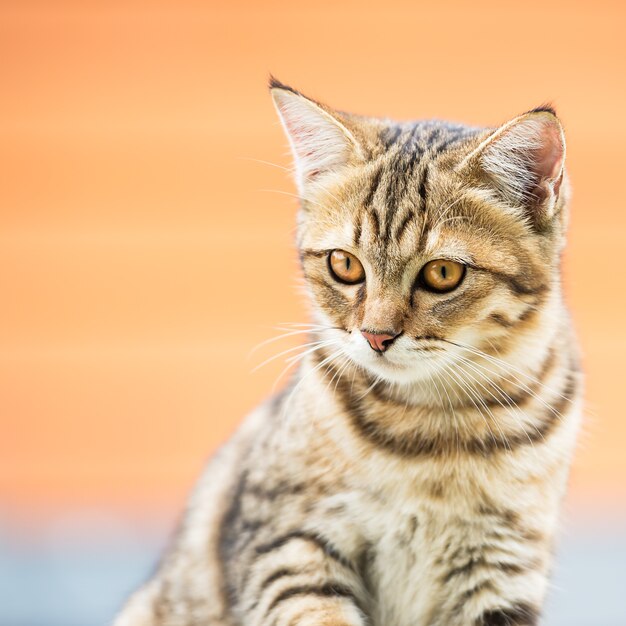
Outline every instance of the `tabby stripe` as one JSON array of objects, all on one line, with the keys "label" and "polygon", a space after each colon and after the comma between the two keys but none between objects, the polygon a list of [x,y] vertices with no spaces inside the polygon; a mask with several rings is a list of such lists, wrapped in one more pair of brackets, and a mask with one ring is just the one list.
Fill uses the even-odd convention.
[{"label": "tabby stripe", "polygon": [[237,601],[237,588],[231,583],[232,575],[230,565],[234,560],[234,556],[239,552],[241,537],[238,531],[242,514],[242,498],[245,491],[249,472],[243,471],[240,475],[236,484],[232,490],[231,497],[231,503],[220,522],[218,546],[220,562],[224,564],[224,574],[221,589],[221,594],[224,600],[224,605],[234,605]]},{"label": "tabby stripe", "polygon": [[387,150],[393,146],[398,139],[402,131],[401,126],[397,125],[392,126],[394,127],[384,129],[384,131],[380,135],[381,139]]},{"label": "tabby stripe", "polygon": [[342,554],[324,538],[318,534],[311,532],[299,530],[294,530],[284,535],[280,536],[270,542],[256,546],[256,551],[257,555],[263,555],[279,549],[293,540],[297,539],[310,542],[316,545],[329,558],[346,568],[355,571],[355,567],[351,560]]},{"label": "tabby stripe", "polygon": [[559,397],[557,404],[544,408],[547,414],[542,423],[527,431],[508,436],[503,443],[509,445],[513,450],[513,447],[538,443],[542,443],[552,432],[555,425],[559,424],[566,406],[573,400],[577,387],[576,379],[573,372],[569,371],[567,377],[565,386]]},{"label": "tabby stripe", "polygon": [[567,406],[573,402],[576,392],[578,387],[576,377],[577,372],[571,368],[569,369],[565,387],[561,393],[556,404],[551,406],[550,414],[554,421],[560,419]]},{"label": "tabby stripe", "polygon": [[506,328],[510,328],[516,325],[517,320],[510,320],[505,316],[499,313],[495,312],[489,315],[489,319],[497,324]]},{"label": "tabby stripe", "polygon": [[374,175],[371,182],[370,187],[363,202],[363,206],[367,207],[371,207],[374,196],[379,186],[382,173],[382,168],[379,168]]},{"label": "tabby stripe", "polygon": [[397,242],[399,242],[404,233],[404,232],[407,227],[415,218],[415,214],[413,210],[409,210],[401,223],[397,228],[395,234],[395,238]]},{"label": "tabby stripe", "polygon": [[397,203],[394,205],[388,205],[387,210],[383,215],[384,223],[384,228],[380,238],[381,243],[386,249],[389,244],[391,239],[391,232],[392,226],[397,208]]},{"label": "tabby stripe", "polygon": [[303,249],[301,248],[300,253],[301,258],[313,257],[314,258],[321,258],[327,256],[329,252],[328,250]]},{"label": "tabby stripe", "polygon": [[417,145],[415,140],[416,136],[420,130],[420,126],[416,123],[411,129],[407,136],[407,137],[400,150],[401,153],[408,154],[412,156],[412,153],[416,152],[421,153],[421,148]]},{"label": "tabby stripe", "polygon": [[516,319],[510,319],[503,314],[496,312],[490,314],[488,319],[505,328],[513,328],[530,319],[537,313],[537,309],[535,305],[529,305]]},{"label": "tabby stripe", "polygon": [[301,493],[307,490],[308,484],[301,482],[291,482],[287,479],[278,481],[270,487],[264,485],[254,484],[247,485],[246,493],[253,494],[256,498],[273,501],[277,498],[284,495],[293,495]]},{"label": "tabby stripe", "polygon": [[360,213],[356,216],[356,220],[353,237],[353,244],[358,247],[362,234],[362,214]]},{"label": "tabby stripe", "polygon": [[533,271],[526,271],[522,274],[515,275],[489,268],[468,264],[468,267],[476,271],[490,274],[496,277],[506,284],[511,291],[517,295],[540,295],[546,292],[550,286],[549,282],[530,285],[524,283],[523,281],[526,276],[537,273]]},{"label": "tabby stripe", "polygon": [[438,128],[434,129],[429,135],[426,140],[426,145],[430,148],[432,147],[436,140],[440,139],[442,129],[438,127]]},{"label": "tabby stripe", "polygon": [[[483,383],[488,390],[493,394],[487,398],[482,398],[485,405],[491,408],[516,406],[521,407],[537,395],[538,391],[546,377],[551,373],[556,363],[556,352],[554,348],[550,348],[535,379],[528,383],[524,383],[522,390],[515,394],[510,394],[500,387],[488,381]],[[499,379],[505,383],[510,382],[511,376],[506,374]]]},{"label": "tabby stripe", "polygon": [[302,573],[302,570],[298,570],[287,568],[282,568],[275,571],[264,579],[258,588],[259,594],[263,592],[267,587],[277,580],[286,577],[294,576]]},{"label": "tabby stripe", "polygon": [[387,242],[391,236],[391,223],[393,220],[394,214],[407,190],[407,183],[411,176],[414,166],[419,160],[423,152],[420,147],[416,145],[415,136],[420,127],[416,125],[411,128],[398,152],[396,163],[392,171],[385,197],[386,213],[386,222],[387,226],[385,230],[384,241]]},{"label": "tabby stripe", "polygon": [[[401,170],[403,175],[402,180],[403,183],[402,188],[402,196],[406,195],[407,190],[409,187],[408,182],[414,175],[415,168],[421,163],[425,150],[417,144],[413,149],[408,158],[403,162]],[[400,199],[399,194],[398,196],[398,202]]]},{"label": "tabby stripe", "polygon": [[525,285],[519,282],[517,278],[503,277],[503,279],[511,289],[513,291],[518,295],[540,295],[548,291],[549,285],[545,284],[540,284],[533,286]]},{"label": "tabby stripe", "polygon": [[461,134],[450,137],[443,141],[432,149],[433,156],[437,155],[438,156],[442,154],[447,148],[463,139],[465,137]]},{"label": "tabby stripe", "polygon": [[357,608],[361,609],[359,602],[352,590],[342,584],[333,581],[320,586],[312,585],[305,585],[292,587],[284,590],[273,600],[266,611],[266,615],[270,613],[281,603],[298,596],[310,596],[338,598],[345,598],[351,600]]},{"label": "tabby stripe", "polygon": [[537,314],[537,309],[535,305],[529,305],[527,309],[519,316],[517,320],[517,324],[521,323],[526,321],[536,314]]},{"label": "tabby stripe", "polygon": [[316,284],[327,291],[329,296],[333,298],[332,306],[342,306],[344,307],[349,305],[349,301],[337,288],[335,283],[331,283],[323,278],[311,275],[304,272],[305,278],[311,282]]},{"label": "tabby stripe", "polygon": [[253,612],[259,604],[262,599],[263,594],[272,583],[283,578],[294,576],[304,573],[304,571],[287,568],[282,568],[273,572],[263,580],[258,587],[255,600],[248,606],[247,611],[249,613]]},{"label": "tabby stripe", "polygon": [[[573,372],[570,372],[558,403],[545,410],[550,414],[539,425],[529,426],[529,430],[507,434],[499,434],[491,433],[483,439],[475,438],[460,440],[453,437],[448,439],[437,436],[433,437],[420,433],[417,429],[405,431],[399,434],[392,433],[380,427],[374,418],[370,419],[363,398],[356,396],[351,386],[339,376],[331,363],[320,375],[327,377],[333,376],[336,381],[337,396],[357,433],[375,445],[395,455],[406,457],[427,456],[443,456],[457,451],[487,457],[498,451],[511,451],[515,448],[543,442],[558,422],[567,403],[571,402],[576,390],[576,382]],[[314,359],[321,361],[324,356],[324,350],[314,353]],[[390,399],[384,402],[394,404]]]},{"label": "tabby stripe", "polygon": [[487,611],[475,621],[475,626],[537,626],[539,618],[539,613],[536,608],[526,603],[518,603],[509,608],[496,609]]},{"label": "tabby stripe", "polygon": [[440,581],[445,584],[450,582],[454,578],[461,576],[468,575],[474,572],[478,569],[491,569],[510,574],[519,574],[530,569],[527,567],[519,564],[489,561],[484,556],[475,559],[473,558],[463,565],[448,571],[446,575]]},{"label": "tabby stripe", "polygon": [[448,297],[444,300],[435,304],[431,309],[432,314],[436,316],[457,309],[460,305],[464,311],[467,311],[472,305],[485,299],[490,294],[493,289],[491,287],[486,289],[466,292],[461,291],[455,295]]},{"label": "tabby stripe", "polygon": [[368,215],[370,219],[371,227],[373,232],[374,238],[378,238],[380,235],[380,220],[377,211],[373,209],[369,211]]},{"label": "tabby stripe", "polygon": [[418,194],[420,199],[420,207],[422,211],[426,211],[426,203],[427,183],[429,175],[429,166],[426,167],[422,176],[418,190]]},{"label": "tabby stripe", "polygon": [[363,285],[362,283],[357,291],[356,298],[355,302],[356,306],[360,306],[365,301],[366,295],[366,290],[364,282]]},{"label": "tabby stripe", "polygon": [[236,550],[240,537],[231,531],[240,520],[242,516],[241,504],[243,495],[246,489],[247,473],[245,470],[240,476],[237,483],[232,492],[231,503],[222,520],[220,526],[220,536],[219,541],[220,551],[222,559],[229,559]]},{"label": "tabby stripe", "polygon": [[[388,225],[392,222],[399,203],[401,194],[400,191],[401,186],[406,184],[402,175],[399,171],[400,166],[398,165],[390,179],[387,188],[385,198],[385,217]],[[388,228],[385,233],[385,242],[387,242],[389,234]]]},{"label": "tabby stripe", "polygon": [[488,579],[477,584],[473,587],[462,594],[453,611],[455,615],[461,611],[465,605],[467,603],[473,598],[485,592],[494,592],[495,590],[493,582]]},{"label": "tabby stripe", "polygon": [[527,285],[520,281],[521,276],[508,274],[494,270],[475,266],[470,266],[477,271],[487,272],[497,277],[502,281],[517,295],[539,295],[546,292],[549,288],[549,284],[543,283],[532,285]]}]

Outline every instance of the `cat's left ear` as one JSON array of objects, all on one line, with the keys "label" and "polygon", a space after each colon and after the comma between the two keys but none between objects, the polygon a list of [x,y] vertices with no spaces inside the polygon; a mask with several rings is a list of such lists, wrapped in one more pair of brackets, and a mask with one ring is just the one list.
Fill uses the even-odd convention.
[{"label": "cat's left ear", "polygon": [[301,196],[309,184],[321,180],[324,176],[340,169],[355,159],[362,158],[362,151],[359,143],[353,134],[338,117],[335,113],[326,107],[304,96],[295,90],[271,78],[270,89],[273,100],[290,144],[294,158],[296,181]]},{"label": "cat's left ear", "polygon": [[566,146],[562,127],[552,108],[542,107],[518,117],[504,125],[488,136],[472,154],[470,158],[507,203],[522,210],[535,226],[539,228],[547,225],[558,210],[563,179]]}]

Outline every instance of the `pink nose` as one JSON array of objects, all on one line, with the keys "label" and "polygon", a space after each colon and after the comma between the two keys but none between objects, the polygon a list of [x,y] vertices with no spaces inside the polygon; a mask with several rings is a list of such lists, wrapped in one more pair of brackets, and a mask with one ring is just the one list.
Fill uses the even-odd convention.
[{"label": "pink nose", "polygon": [[361,330],[362,335],[365,337],[372,349],[378,352],[384,352],[393,342],[398,335],[399,334],[389,334],[384,332],[380,333],[376,332],[376,333]]}]

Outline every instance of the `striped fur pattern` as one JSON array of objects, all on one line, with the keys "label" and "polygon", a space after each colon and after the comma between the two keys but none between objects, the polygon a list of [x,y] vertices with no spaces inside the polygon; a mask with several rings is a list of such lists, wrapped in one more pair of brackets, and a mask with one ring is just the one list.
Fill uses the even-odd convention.
[{"label": "striped fur pattern", "polygon": [[[568,188],[564,169],[565,145],[560,124],[551,108],[536,109],[492,130],[435,121],[402,123],[338,113],[273,80],[270,89],[296,159],[296,179],[301,199],[297,238],[303,271],[316,316],[298,370],[285,390],[256,410],[210,463],[191,500],[181,528],[153,578],[132,597],[116,621],[116,626],[526,626],[538,625],[547,585],[559,508],[565,489],[581,409],[581,380],[576,347],[561,294],[560,261],[567,222]],[[421,267],[435,258],[463,263],[466,275],[457,288],[443,294],[426,290],[419,279]],[[357,284],[338,283],[329,270],[328,255],[333,249],[349,252],[363,264],[365,280]],[[373,350],[361,330],[396,337],[385,352]]]}]

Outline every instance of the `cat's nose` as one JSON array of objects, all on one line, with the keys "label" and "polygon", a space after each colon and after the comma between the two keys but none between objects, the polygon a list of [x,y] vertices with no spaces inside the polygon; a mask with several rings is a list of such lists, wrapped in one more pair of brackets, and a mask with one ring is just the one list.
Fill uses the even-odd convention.
[{"label": "cat's nose", "polygon": [[371,348],[377,352],[381,353],[385,351],[401,333],[392,334],[388,332],[372,332],[365,330],[361,330],[362,334],[368,342]]}]

